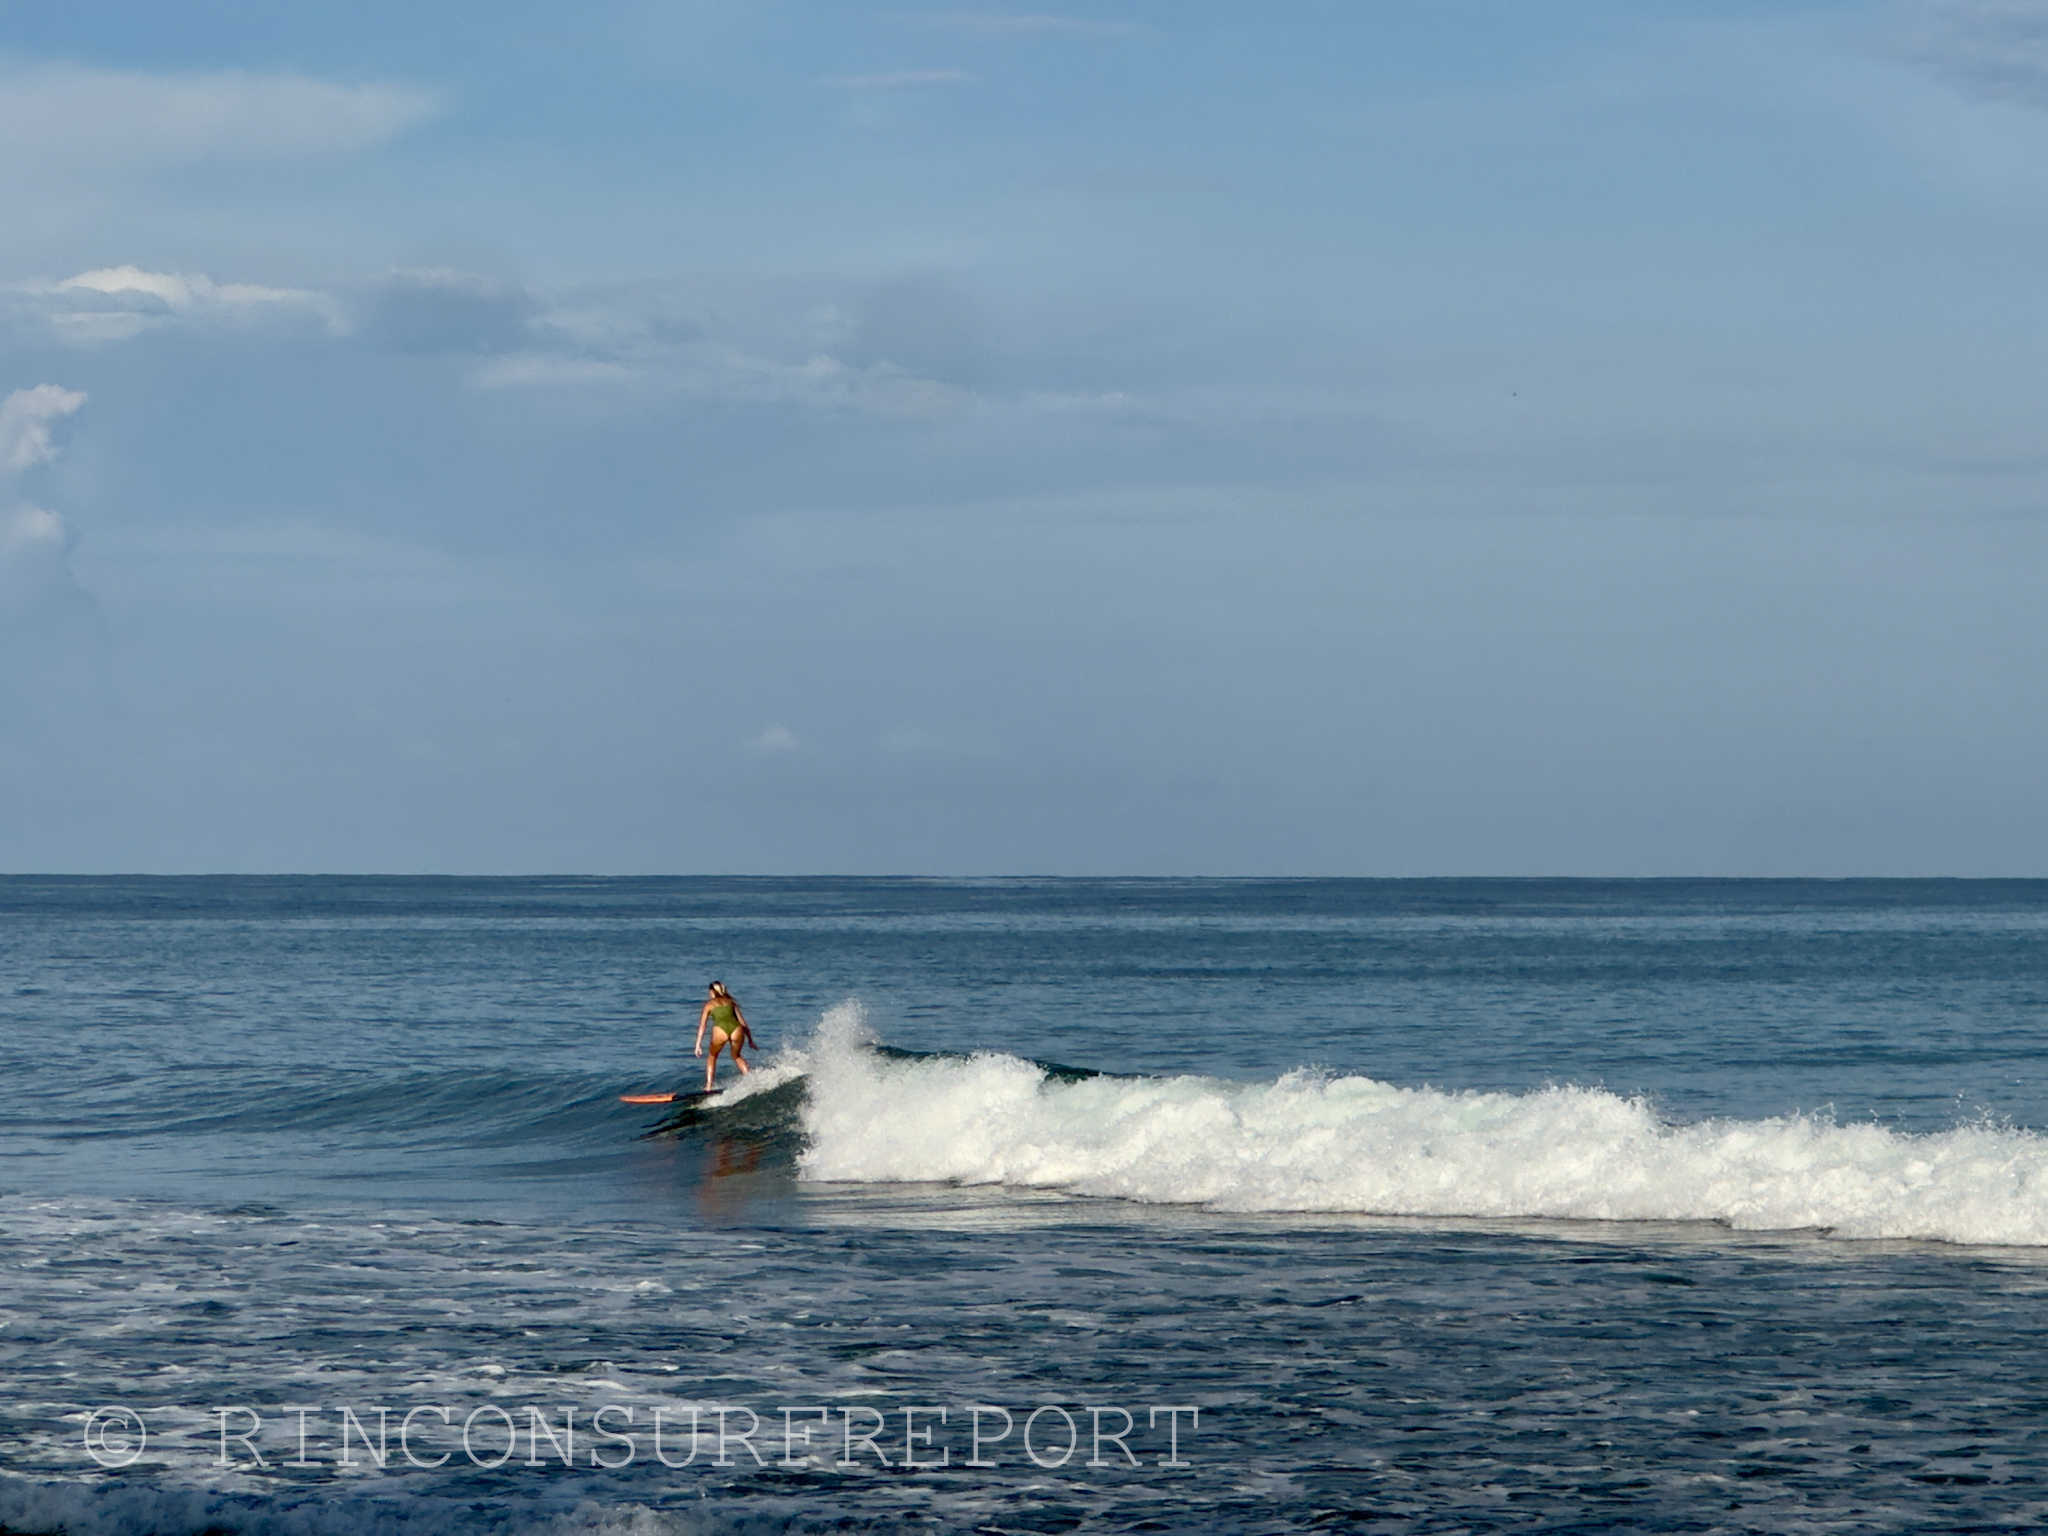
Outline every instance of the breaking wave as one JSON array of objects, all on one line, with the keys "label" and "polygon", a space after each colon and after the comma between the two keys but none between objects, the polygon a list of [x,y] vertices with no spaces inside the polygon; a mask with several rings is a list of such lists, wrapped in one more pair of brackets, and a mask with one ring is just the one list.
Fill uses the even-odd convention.
[{"label": "breaking wave", "polygon": [[799,1174],[809,1181],[1009,1185],[1237,1212],[1336,1212],[1445,1217],[1704,1221],[1750,1231],[1816,1229],[1852,1239],[1931,1239],[1963,1244],[2048,1245],[2048,1137],[1985,1124],[1924,1135],[1807,1117],[1670,1124],[1646,1102],[1587,1087],[1550,1087],[1525,1093],[1451,1092],[1299,1071],[1260,1085],[1194,1077],[1079,1076],[1011,1056],[913,1057],[877,1048],[853,1003],[829,1011],[809,1047],[792,1051],[727,1097],[738,1100],[807,1077]]}]

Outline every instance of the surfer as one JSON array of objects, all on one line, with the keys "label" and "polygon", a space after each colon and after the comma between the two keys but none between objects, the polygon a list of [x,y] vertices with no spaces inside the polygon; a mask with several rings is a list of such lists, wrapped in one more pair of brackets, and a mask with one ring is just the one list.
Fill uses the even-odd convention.
[{"label": "surfer", "polygon": [[703,1056],[706,1028],[711,1030],[711,1049],[706,1072],[705,1093],[713,1092],[716,1064],[721,1049],[730,1048],[733,1061],[743,1076],[751,1071],[741,1054],[743,1046],[752,1043],[751,1032],[737,1003],[721,981],[712,981],[709,987],[709,995],[700,1013],[694,1055]]}]

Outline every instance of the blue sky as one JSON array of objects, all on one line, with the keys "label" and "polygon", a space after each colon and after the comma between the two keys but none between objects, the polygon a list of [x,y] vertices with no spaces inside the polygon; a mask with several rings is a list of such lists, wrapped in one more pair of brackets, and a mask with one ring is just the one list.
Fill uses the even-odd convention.
[{"label": "blue sky", "polygon": [[1512,874],[2048,874],[2048,442],[2048,0],[1907,0],[1898,4],[1292,3],[929,10],[858,4],[156,5],[16,0],[0,20],[0,869],[41,870]]}]

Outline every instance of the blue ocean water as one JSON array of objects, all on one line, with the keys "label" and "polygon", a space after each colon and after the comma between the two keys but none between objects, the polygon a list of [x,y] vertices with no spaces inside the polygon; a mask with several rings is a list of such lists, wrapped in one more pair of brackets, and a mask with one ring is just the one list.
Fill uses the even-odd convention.
[{"label": "blue ocean water", "polygon": [[[1954,1530],[2030,1524],[2048,1510],[2048,1358],[2040,1299],[2048,1269],[2048,882],[76,879],[0,878],[0,1528],[77,1533],[460,1530]],[[754,1076],[680,1112],[621,1105],[620,1093],[691,1086],[695,1011],[712,976],[730,984],[760,1035]]]}]

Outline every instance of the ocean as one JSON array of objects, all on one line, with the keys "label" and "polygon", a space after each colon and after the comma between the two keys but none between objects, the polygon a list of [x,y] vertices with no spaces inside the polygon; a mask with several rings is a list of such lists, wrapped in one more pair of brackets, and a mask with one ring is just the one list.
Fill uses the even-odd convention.
[{"label": "ocean", "polygon": [[[1963,1531],[2037,1524],[2048,1500],[2048,882],[177,878],[7,877],[0,896],[0,1528],[68,1536],[841,1531]],[[682,1108],[627,1106],[619,1096],[701,1084],[690,1038],[708,981],[728,983],[759,1036],[752,1075]]]}]

